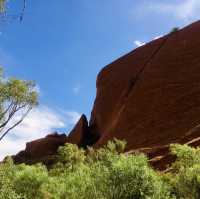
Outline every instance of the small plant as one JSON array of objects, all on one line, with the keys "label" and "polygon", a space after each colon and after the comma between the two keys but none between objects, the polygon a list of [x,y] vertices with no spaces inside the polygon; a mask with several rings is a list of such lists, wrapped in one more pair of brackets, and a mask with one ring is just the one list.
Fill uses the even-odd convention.
[{"label": "small plant", "polygon": [[174,33],[178,31],[179,31],[179,27],[175,27],[171,29],[173,30],[170,31],[170,33]]}]

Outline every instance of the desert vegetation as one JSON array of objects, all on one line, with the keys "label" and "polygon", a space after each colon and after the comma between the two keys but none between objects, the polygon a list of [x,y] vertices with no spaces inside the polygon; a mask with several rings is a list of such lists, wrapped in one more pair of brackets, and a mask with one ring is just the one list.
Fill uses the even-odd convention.
[{"label": "desert vegetation", "polygon": [[99,149],[89,148],[85,150],[79,148],[75,145],[69,144],[59,147],[55,163],[49,168],[42,164],[29,165],[23,164],[15,165],[9,156],[0,166],[0,198],[9,199],[30,199],[34,198],[43,199],[86,199],[90,198],[99,199],[200,199],[200,148],[195,149],[185,145],[171,145],[171,153],[178,157],[171,167],[170,172],[160,172],[155,170],[149,165],[147,157],[142,154],[126,154],[122,153],[125,146],[125,142],[116,140],[109,141],[107,145]]}]

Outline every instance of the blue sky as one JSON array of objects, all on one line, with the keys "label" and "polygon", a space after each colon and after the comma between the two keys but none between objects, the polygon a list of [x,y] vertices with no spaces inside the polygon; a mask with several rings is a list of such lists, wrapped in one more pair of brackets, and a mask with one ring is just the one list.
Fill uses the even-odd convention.
[{"label": "blue sky", "polygon": [[[68,132],[80,116],[81,113],[85,113],[89,118],[96,92],[96,88],[95,83],[97,74],[103,67],[124,54],[145,43],[155,38],[163,35],[167,33],[175,26],[182,27],[196,20],[200,17],[200,0],[124,0],[61,0],[57,1],[53,0],[28,0],[23,22],[14,21],[8,24],[0,23],[0,65],[3,65],[7,75],[25,79],[35,80],[37,84],[40,95],[40,106],[32,112],[24,123],[12,132],[2,143],[2,150],[0,150],[0,158],[7,154],[12,154],[23,148],[26,142],[43,136],[55,129],[60,129],[64,132]],[[22,0],[15,1],[10,0],[10,13],[19,13],[22,6]]]}]

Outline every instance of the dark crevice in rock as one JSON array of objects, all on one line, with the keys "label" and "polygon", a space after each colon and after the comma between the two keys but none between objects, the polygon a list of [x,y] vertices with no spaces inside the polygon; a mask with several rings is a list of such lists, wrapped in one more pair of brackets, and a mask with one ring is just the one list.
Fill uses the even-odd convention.
[{"label": "dark crevice in rock", "polygon": [[87,117],[83,114],[74,128],[71,132],[68,137],[68,142],[76,144],[81,147],[86,148],[88,147],[86,146],[91,146],[98,141],[99,137],[99,135],[98,133],[94,133],[93,128],[93,126],[89,126],[88,122]]},{"label": "dark crevice in rock", "polygon": [[[125,99],[127,99],[134,88],[134,87],[138,81],[139,81],[142,74],[146,68],[151,62],[163,47],[166,43],[169,37],[169,35],[167,35],[163,40],[159,47],[156,49],[155,50],[147,61],[145,62],[143,66],[140,70],[136,75],[136,77],[132,78],[130,81],[130,82],[129,86],[125,95]],[[176,33],[172,33],[170,34],[174,34]]]},{"label": "dark crevice in rock", "polygon": [[[83,133],[79,146],[85,148],[87,148],[87,146],[91,146],[95,144],[99,139],[100,138],[100,134],[96,132],[94,132],[94,128],[95,130],[96,128],[95,124],[91,125],[89,125],[87,126],[87,130],[86,128],[84,132],[83,130]],[[88,124],[88,122],[86,123]]]}]

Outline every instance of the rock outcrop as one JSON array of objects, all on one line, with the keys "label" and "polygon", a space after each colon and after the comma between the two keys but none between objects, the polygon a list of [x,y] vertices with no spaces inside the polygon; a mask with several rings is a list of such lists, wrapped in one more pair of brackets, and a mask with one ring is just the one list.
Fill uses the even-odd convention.
[{"label": "rock outcrop", "polygon": [[[80,146],[92,145],[95,147],[103,146],[109,139],[116,138],[128,140],[127,151],[131,152],[138,151],[146,152],[151,159],[152,164],[162,169],[174,159],[168,155],[168,146],[172,143],[187,143],[196,146],[200,144],[200,133],[199,129],[200,121],[200,28],[200,22],[196,22],[187,27],[167,35],[159,39],[153,41],[133,51],[110,64],[101,70],[97,78],[97,94],[89,123],[89,125],[85,116],[82,117],[70,134],[68,138],[63,140],[78,144]],[[33,156],[38,154],[27,145]]]},{"label": "rock outcrop", "polygon": [[68,137],[68,141],[73,144],[82,145],[84,138],[87,137],[89,130],[88,123],[87,119],[85,115],[82,115],[81,117],[73,129],[70,133]]},{"label": "rock outcrop", "polygon": [[18,153],[17,155],[13,156],[13,159],[15,163],[24,163],[31,164],[39,162],[42,162],[48,165],[49,165],[53,162],[54,158],[54,156],[56,153],[59,146],[63,145],[67,142],[68,142],[67,136],[64,134],[60,135],[56,133],[48,135],[44,138],[43,138],[30,142],[26,144],[26,148],[25,150]]}]

